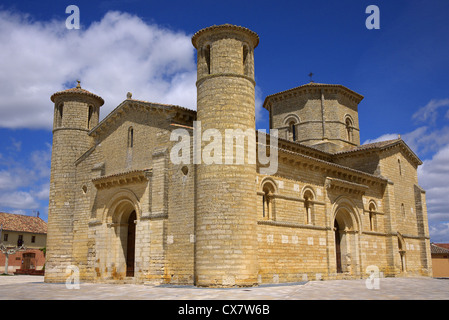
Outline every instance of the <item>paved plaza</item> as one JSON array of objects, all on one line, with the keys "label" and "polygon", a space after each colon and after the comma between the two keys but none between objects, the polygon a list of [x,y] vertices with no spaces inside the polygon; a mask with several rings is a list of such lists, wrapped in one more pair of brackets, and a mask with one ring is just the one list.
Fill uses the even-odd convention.
[{"label": "paved plaza", "polygon": [[449,279],[421,278],[380,278],[378,283],[369,282],[365,279],[355,280],[341,280],[311,281],[302,283],[290,284],[268,285],[249,288],[240,288],[220,289],[173,286],[161,286],[126,284],[104,284],[80,283],[78,289],[68,289],[65,283],[52,284],[44,283],[42,276],[0,276],[0,300],[93,300],[235,300],[408,300],[412,299],[427,300],[434,300],[449,299]]}]

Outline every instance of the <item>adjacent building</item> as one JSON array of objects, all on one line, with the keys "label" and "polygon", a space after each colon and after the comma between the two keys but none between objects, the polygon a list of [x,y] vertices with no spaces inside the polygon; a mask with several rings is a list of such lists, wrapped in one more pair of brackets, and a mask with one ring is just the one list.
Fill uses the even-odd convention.
[{"label": "adjacent building", "polygon": [[[45,264],[44,248],[46,247],[47,225],[45,221],[38,217],[29,216],[17,214],[13,214],[0,212],[0,224],[1,228],[0,243],[9,249],[24,246],[27,250],[18,251],[14,254],[9,255],[8,266],[8,273],[20,272],[25,274],[30,273],[35,273],[35,270],[41,271]],[[5,254],[0,252],[0,273],[5,273]]]},{"label": "adjacent building", "polygon": [[431,252],[433,271],[433,276],[436,277],[449,278],[449,243],[431,243]]}]

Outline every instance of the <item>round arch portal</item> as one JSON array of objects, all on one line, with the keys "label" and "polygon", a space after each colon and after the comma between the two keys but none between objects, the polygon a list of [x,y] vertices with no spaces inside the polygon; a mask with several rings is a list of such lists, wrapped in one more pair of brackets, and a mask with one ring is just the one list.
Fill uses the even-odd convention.
[{"label": "round arch portal", "polygon": [[358,274],[360,266],[359,259],[359,235],[360,225],[357,213],[349,200],[341,200],[336,207],[333,222],[335,242],[335,264],[337,273]]},{"label": "round arch portal", "polygon": [[128,277],[135,277],[136,239],[136,224],[140,218],[140,206],[136,196],[129,190],[123,189],[112,197],[107,206],[104,213],[103,220],[106,224],[108,232],[108,240],[106,246],[108,277],[118,280]]}]

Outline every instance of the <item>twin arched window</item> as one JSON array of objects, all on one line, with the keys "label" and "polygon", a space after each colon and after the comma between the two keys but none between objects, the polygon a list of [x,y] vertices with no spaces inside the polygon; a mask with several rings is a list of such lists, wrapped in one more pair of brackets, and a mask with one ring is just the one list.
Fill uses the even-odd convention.
[{"label": "twin arched window", "polygon": [[[262,211],[262,215],[263,219],[268,220],[274,220],[275,214],[274,201],[273,201],[276,196],[276,186],[273,182],[269,181],[262,182],[262,204],[263,206]],[[309,225],[313,225],[314,216],[314,211],[315,195],[313,191],[310,187],[305,187],[302,192],[302,199],[304,207],[305,219],[304,223]]]}]

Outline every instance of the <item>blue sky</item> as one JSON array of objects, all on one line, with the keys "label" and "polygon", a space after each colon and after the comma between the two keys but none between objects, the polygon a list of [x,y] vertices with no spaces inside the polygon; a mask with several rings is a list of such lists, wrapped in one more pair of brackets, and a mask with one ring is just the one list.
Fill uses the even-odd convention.
[{"label": "blue sky", "polygon": [[[101,119],[125,98],[129,90],[136,99],[176,104],[195,109],[195,53],[189,39],[199,29],[216,24],[230,23],[247,27],[259,34],[261,42],[255,52],[257,95],[257,128],[268,128],[267,113],[260,107],[265,96],[307,83],[311,71],[315,82],[342,84],[366,97],[359,106],[359,115],[362,143],[395,138],[399,133],[425,163],[419,169],[419,183],[426,190],[431,240],[437,242],[449,242],[449,211],[444,201],[449,191],[449,26],[447,20],[449,2],[445,0],[415,1],[411,0],[379,1],[346,0],[338,1],[172,1],[19,1],[1,0],[0,5],[0,96],[0,211],[28,214],[38,211],[45,220],[47,215],[53,105],[49,99],[52,93],[76,85],[76,79],[81,79],[83,87],[103,97],[106,101],[101,111]],[[369,30],[365,27],[366,7],[373,4],[380,8],[380,30]],[[68,30],[65,25],[67,5],[79,6],[81,29]]]}]

